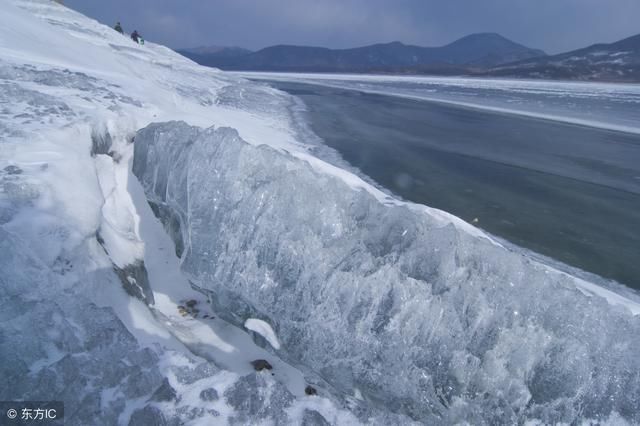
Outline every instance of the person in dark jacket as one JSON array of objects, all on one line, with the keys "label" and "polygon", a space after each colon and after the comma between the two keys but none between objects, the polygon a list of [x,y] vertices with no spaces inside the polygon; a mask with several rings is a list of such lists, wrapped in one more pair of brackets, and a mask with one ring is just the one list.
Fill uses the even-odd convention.
[{"label": "person in dark jacket", "polygon": [[114,30],[115,30],[120,33],[123,34],[124,34],[124,32],[120,23],[121,22],[117,22],[114,28]]},{"label": "person in dark jacket", "polygon": [[137,43],[139,43],[141,38],[137,30],[134,30],[132,34],[131,35],[131,39],[135,41]]}]

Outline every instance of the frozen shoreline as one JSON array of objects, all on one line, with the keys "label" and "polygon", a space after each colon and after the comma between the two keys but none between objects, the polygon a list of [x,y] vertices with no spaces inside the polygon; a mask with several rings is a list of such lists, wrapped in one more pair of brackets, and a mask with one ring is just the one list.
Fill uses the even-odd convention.
[{"label": "frozen shoreline", "polygon": [[[137,424],[235,422],[240,424],[322,422],[337,424],[409,424],[412,419],[478,419],[477,406],[491,417],[495,403],[509,408],[508,418],[554,416],[556,408],[545,401],[549,394],[576,417],[586,395],[595,415],[608,419],[638,406],[633,383],[600,399],[597,392],[576,393],[569,400],[546,383],[559,365],[587,391],[593,384],[579,381],[594,371],[599,385],[615,384],[620,371],[638,366],[636,358],[626,358],[624,350],[637,348],[636,316],[597,297],[587,298],[576,288],[580,281],[510,252],[474,226],[442,211],[396,200],[353,174],[312,155],[305,141],[297,141],[285,94],[191,62],[152,42],[139,47],[103,25],[46,0],[11,0],[0,16],[0,98],[7,109],[0,110],[0,186],[1,297],[6,331],[0,343],[4,380],[0,393],[5,400],[59,398],[65,401],[70,423]],[[244,331],[208,314],[234,316],[240,326],[249,318],[267,319],[281,349],[258,348]],[[191,290],[191,281],[228,298],[219,311],[196,308],[207,300]],[[139,165],[149,160],[143,195],[128,166],[134,148]],[[163,233],[147,202],[154,194],[164,198],[165,225]],[[604,335],[628,346],[604,345],[599,331],[627,325],[627,335]],[[585,309],[569,312],[553,305],[555,296],[580,301]],[[249,359],[268,356],[276,371],[253,371]],[[577,366],[562,363],[566,356],[585,352],[594,359]],[[317,395],[310,395],[302,387],[309,377],[317,378]],[[578,315],[592,327],[563,328]],[[154,305],[147,307],[138,294],[151,291]],[[161,191],[168,182],[185,192]],[[547,357],[556,357],[561,364],[547,365]],[[530,400],[536,409],[522,415]],[[167,143],[150,156],[160,139]],[[530,304],[545,296],[549,304]],[[219,214],[220,222],[204,217]]]},{"label": "frozen shoreline", "polygon": [[[541,81],[535,80],[484,79],[476,78],[391,76],[338,74],[271,73],[265,72],[230,72],[241,77],[257,80],[275,80],[323,85],[329,87],[359,91],[366,93],[401,97],[410,99],[434,102],[508,114],[522,115],[542,119],[636,134],[640,133],[640,114],[629,112],[624,120],[612,114],[607,117],[601,115],[610,107],[604,106],[591,118],[580,118],[586,115],[584,111],[573,111],[560,108],[552,113],[547,113],[532,101],[527,104],[526,95],[538,95],[550,97],[563,97],[585,99],[596,96],[613,99],[626,98],[635,108],[640,108],[640,84]],[[473,88],[481,91],[489,90],[512,95],[517,93],[525,96],[518,99],[506,99],[496,105],[492,105],[493,99],[480,99],[474,100],[468,96],[448,95],[444,89],[442,94],[437,93],[440,88]],[[397,84],[410,83],[417,87],[403,88]]]}]

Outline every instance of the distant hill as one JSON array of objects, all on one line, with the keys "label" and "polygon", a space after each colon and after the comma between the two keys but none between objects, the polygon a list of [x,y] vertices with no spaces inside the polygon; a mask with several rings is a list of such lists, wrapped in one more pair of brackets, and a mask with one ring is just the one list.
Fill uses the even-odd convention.
[{"label": "distant hill", "polygon": [[448,73],[478,67],[485,68],[520,60],[543,56],[545,52],[518,44],[494,33],[483,33],[467,36],[443,47],[423,47],[394,42],[347,49],[333,49],[318,47],[283,45],[268,47],[255,52],[241,52],[236,50],[224,55],[218,50],[208,51],[202,48],[177,50],[200,64],[231,70],[294,71],[337,72],[404,72],[413,69],[421,73],[431,69],[438,69]]},{"label": "distant hill", "polygon": [[596,44],[588,47],[557,55],[534,58],[494,67],[487,71],[478,73],[481,75],[496,76],[505,76],[523,78],[538,78],[584,80],[619,81],[640,82],[640,34],[609,44]]},{"label": "distant hill", "polygon": [[438,48],[443,56],[444,62],[449,64],[480,66],[484,67],[497,65],[526,59],[546,56],[545,51],[530,48],[514,42],[496,33],[481,33],[467,36],[455,41],[448,45]]}]

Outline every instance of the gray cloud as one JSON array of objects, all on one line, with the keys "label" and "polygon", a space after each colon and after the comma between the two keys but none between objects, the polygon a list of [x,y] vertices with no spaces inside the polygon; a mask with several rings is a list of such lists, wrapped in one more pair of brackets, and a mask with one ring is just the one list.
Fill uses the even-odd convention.
[{"label": "gray cloud", "polygon": [[476,32],[497,32],[515,41],[553,53],[582,47],[592,43],[614,41],[640,32],[640,1],[636,0],[163,0],[66,0],[69,6],[110,25],[120,20],[128,31],[138,29],[146,38],[174,47],[189,47],[199,45],[233,45],[255,49],[275,44],[298,44],[334,47],[349,47],[398,40],[408,43],[428,46],[445,44],[465,35]]}]

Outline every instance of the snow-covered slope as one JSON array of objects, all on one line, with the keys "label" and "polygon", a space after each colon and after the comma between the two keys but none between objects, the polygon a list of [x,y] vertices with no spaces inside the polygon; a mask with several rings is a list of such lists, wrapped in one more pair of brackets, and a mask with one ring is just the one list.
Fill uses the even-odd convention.
[{"label": "snow-covered slope", "polygon": [[[156,44],[138,46],[108,28],[47,0],[4,1],[0,22],[0,340],[1,399],[65,400],[68,424],[319,424],[504,423],[538,420],[546,423],[585,420],[640,423],[640,323],[638,302],[544,266],[526,253],[509,251],[481,231],[441,211],[399,202],[353,175],[312,156],[288,109],[293,99],[270,88],[201,67]],[[265,358],[274,369],[254,372],[250,361]]]},{"label": "snow-covered slope", "polygon": [[[306,381],[302,373],[253,343],[248,333],[223,321],[207,305],[205,296],[192,290],[180,271],[173,244],[155,218],[130,170],[134,131],[152,122],[180,118],[202,126],[223,125],[244,129],[243,137],[256,143],[264,141],[281,147],[294,145],[292,134],[265,92],[265,101],[242,107],[245,82],[198,66],[163,47],[151,44],[141,47],[100,24],[50,1],[3,1],[0,25],[0,303],[2,315],[0,333],[1,400],[63,400],[66,405],[66,425],[187,423],[191,424],[280,422],[285,423],[358,423],[357,417],[344,407],[344,400],[320,389],[319,396],[305,396]],[[364,407],[361,415],[384,424],[397,417]],[[273,375],[268,372],[254,373],[250,361],[266,358],[273,367]]]}]

